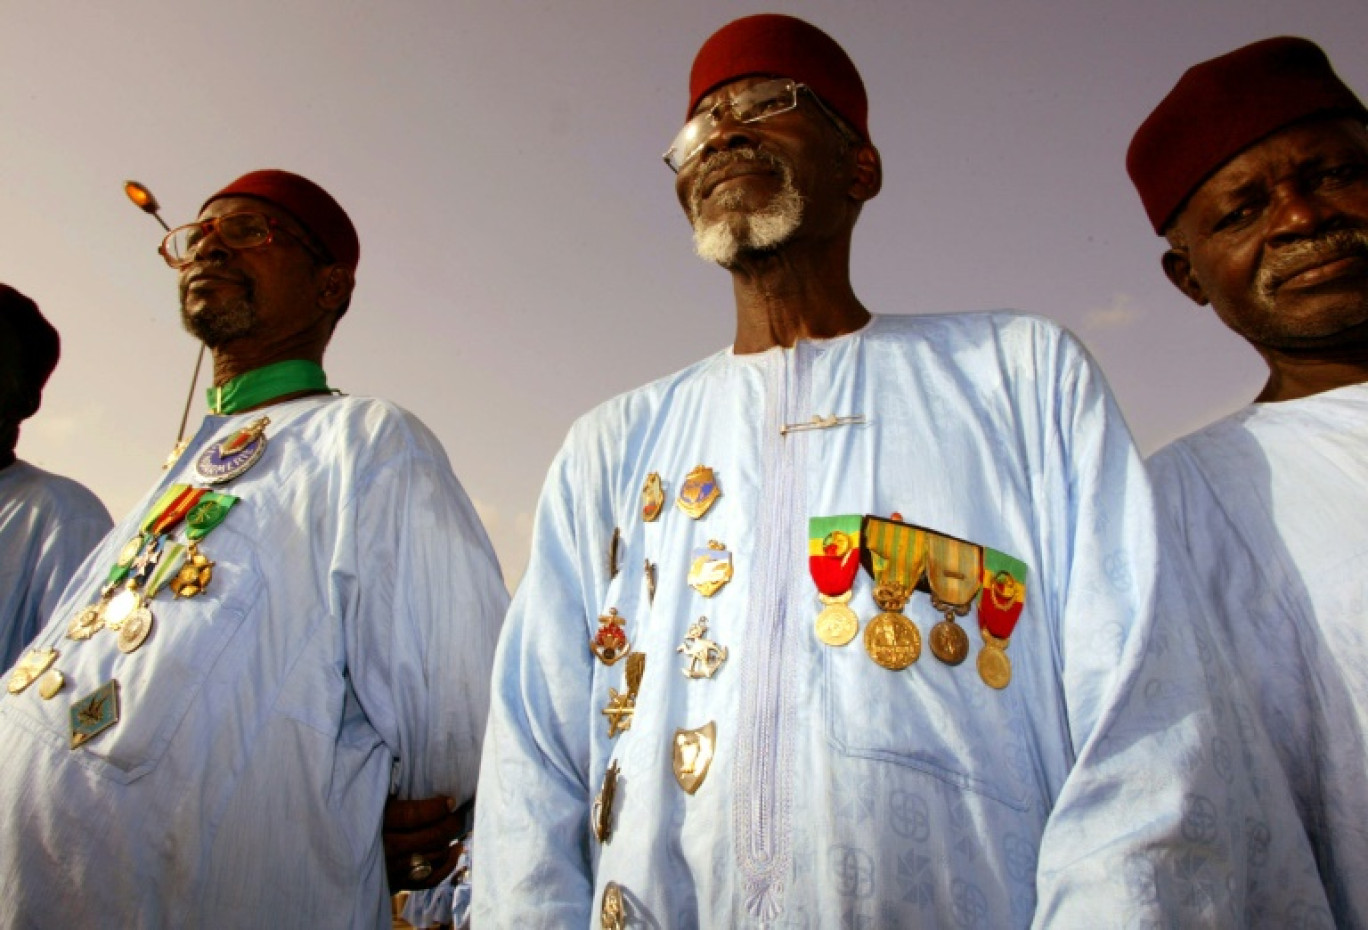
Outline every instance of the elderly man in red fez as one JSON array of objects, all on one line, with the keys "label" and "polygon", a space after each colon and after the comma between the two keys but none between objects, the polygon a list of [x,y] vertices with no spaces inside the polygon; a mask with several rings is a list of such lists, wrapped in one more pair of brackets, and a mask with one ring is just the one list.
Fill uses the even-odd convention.
[{"label": "elderly man in red fez", "polygon": [[[391,918],[380,823],[387,798],[443,796],[459,803],[473,796],[487,710],[489,666],[507,596],[488,540],[439,443],[415,417],[380,399],[346,396],[330,387],[320,363],[336,324],[350,304],[360,248],[356,231],[342,207],[318,185],[293,173],[271,170],[248,173],[207,199],[197,220],[167,234],[160,253],[178,274],[182,319],[213,353],[210,412],[184,452],[71,579],[52,619],[31,644],[0,703],[0,804],[7,828],[0,844],[0,927],[389,927]],[[435,854],[409,853],[400,872],[418,882],[441,873],[458,852],[443,845]]]},{"label": "elderly man in red fez", "polygon": [[731,348],[599,407],[575,425],[546,480],[529,566],[500,637],[473,850],[475,925],[483,928],[842,926],[1279,926],[1287,908],[1324,909],[1324,896],[1270,748],[1205,625],[1155,609],[1160,567],[1145,471],[1101,375],[1074,339],[1049,322],[1009,313],[928,316],[872,315],[855,294],[848,271],[853,226],[883,181],[863,84],[852,61],[826,33],[790,16],[758,15],[730,23],[706,41],[693,64],[685,123],[665,155],[698,252],[732,276],[737,327]]},{"label": "elderly man in red fez", "polygon": [[10,287],[0,284],[0,669],[10,669],[50,615],[72,574],[111,526],[110,516],[102,503],[88,489],[73,480],[50,473],[15,457],[21,423],[35,414],[40,407],[42,391],[60,356],[60,337],[32,300]]},{"label": "elderly man in red fez", "polygon": [[1263,356],[1270,376],[1251,405],[1161,450],[1150,463],[1165,521],[1166,542],[1193,563],[1222,630],[1220,641],[1258,692],[1260,708],[1287,770],[1339,927],[1368,927],[1368,636],[1363,629],[1368,587],[1358,566],[1368,547],[1368,110],[1334,72],[1323,51],[1306,39],[1281,37],[1252,44],[1191,68],[1139,129],[1129,150],[1128,167],[1155,231],[1168,238],[1162,266],[1172,283],[1197,305],[1211,305],[1221,320]]}]

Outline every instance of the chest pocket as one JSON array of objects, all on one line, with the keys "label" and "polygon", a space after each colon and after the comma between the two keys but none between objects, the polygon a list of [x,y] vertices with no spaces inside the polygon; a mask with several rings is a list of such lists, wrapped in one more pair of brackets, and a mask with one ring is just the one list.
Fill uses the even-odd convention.
[{"label": "chest pocket", "polygon": [[[35,686],[9,702],[4,711],[40,739],[71,753],[76,760],[106,777],[126,785],[147,774],[157,765],[192,707],[203,704],[205,683],[214,676],[231,641],[238,635],[262,593],[263,583],[252,542],[222,525],[206,539],[202,550],[214,563],[212,580],[201,595],[174,600],[168,586],[146,603],[154,615],[153,631],[139,649],[126,655],[117,648],[117,632],[102,629],[90,640],[78,642],[65,638],[66,618],[48,630],[36,645],[56,647],[60,654],[57,664],[68,684],[55,700],[41,701]],[[76,750],[70,750],[69,707],[111,679],[118,681],[120,710],[118,722]],[[194,726],[204,727],[203,742],[210,744],[211,721],[195,721]],[[187,733],[182,738],[195,739],[197,734]]]},{"label": "chest pocket", "polygon": [[1028,809],[1038,793],[1026,741],[1020,682],[998,692],[984,684],[975,668],[979,639],[973,614],[960,621],[972,640],[968,658],[956,667],[947,666],[934,657],[926,646],[932,626],[941,619],[922,595],[916,595],[903,612],[918,625],[924,645],[921,657],[907,669],[892,671],[875,664],[862,644],[864,630],[877,608],[861,609],[861,633],[845,647],[822,649],[825,729],[829,744],[846,755],[901,765],[963,790],[990,798],[1021,812]]}]

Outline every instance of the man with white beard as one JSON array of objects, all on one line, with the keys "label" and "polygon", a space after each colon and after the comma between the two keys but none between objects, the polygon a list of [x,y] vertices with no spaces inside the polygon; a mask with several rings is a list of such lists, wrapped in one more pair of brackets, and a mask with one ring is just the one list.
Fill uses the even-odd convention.
[{"label": "man with white beard", "polygon": [[1264,735],[1201,619],[1157,604],[1160,567],[1145,471],[1102,377],[1073,338],[1045,320],[1010,313],[928,316],[871,315],[855,295],[848,272],[852,232],[863,205],[879,193],[883,169],[870,137],[865,89],[852,61],[826,33],[789,16],[759,15],[732,22],[706,41],[692,68],[687,122],[665,154],[700,254],[731,273],[737,314],[733,347],[595,409],[575,425],[552,466],[538,510],[531,560],[501,635],[478,795],[474,927],[1027,926],[1034,920],[1061,925],[1271,926],[1326,910],[1309,852]]},{"label": "man with white beard", "polygon": [[1357,562],[1368,554],[1368,158],[1368,110],[1334,72],[1323,51],[1306,39],[1281,37],[1255,43],[1190,68],[1137,132],[1126,162],[1155,231],[1168,239],[1162,265],[1173,284],[1199,307],[1210,304],[1220,319],[1260,354],[1268,368],[1268,380],[1250,405],[1162,449],[1149,462],[1162,513],[1161,540],[1193,565],[1226,651],[1258,693],[1259,707],[1285,767],[1339,927],[1368,927],[1368,770],[1368,638],[1364,632],[1368,585]]}]

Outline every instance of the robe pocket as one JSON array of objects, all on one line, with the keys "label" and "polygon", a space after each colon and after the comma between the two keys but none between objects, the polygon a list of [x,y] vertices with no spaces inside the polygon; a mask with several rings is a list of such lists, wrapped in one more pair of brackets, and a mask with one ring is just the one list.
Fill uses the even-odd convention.
[{"label": "robe pocket", "polygon": [[[117,648],[117,632],[102,629],[90,640],[78,643],[65,638],[65,622],[51,644],[62,653],[56,664],[68,680],[65,690],[54,700],[13,701],[7,712],[16,714],[30,732],[103,776],[127,785],[154,770],[174,737],[203,744],[200,759],[208,756],[215,726],[212,717],[194,721],[203,731],[177,734],[192,707],[203,706],[205,683],[213,679],[227,648],[262,594],[263,582],[252,541],[220,526],[204,541],[203,553],[214,562],[212,581],[200,596],[174,599],[166,588],[146,603],[155,617],[151,634],[139,649],[126,655]],[[118,681],[120,720],[75,750],[70,750],[70,706],[111,679]],[[218,712],[229,714],[232,708],[218,708]]]},{"label": "robe pocket", "polygon": [[1019,811],[1028,810],[1037,794],[1027,757],[1020,699],[1010,686],[1000,693],[985,686],[976,672],[974,650],[963,664],[953,668],[940,663],[927,650],[911,668],[893,672],[873,663],[858,639],[844,648],[823,648],[824,715],[827,743],[846,755],[905,766],[958,788],[984,796]]}]

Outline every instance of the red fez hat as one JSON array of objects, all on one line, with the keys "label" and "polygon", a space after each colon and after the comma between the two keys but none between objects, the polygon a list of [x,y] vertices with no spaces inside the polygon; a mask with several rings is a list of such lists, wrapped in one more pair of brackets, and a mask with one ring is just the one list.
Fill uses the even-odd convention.
[{"label": "red fez hat", "polygon": [[1346,115],[1368,118],[1368,110],[1336,75],[1322,49],[1304,38],[1277,37],[1252,44],[1189,68],[1175,86],[1138,129],[1127,152],[1127,168],[1155,231],[1162,233],[1188,198],[1208,177],[1241,151],[1287,125],[1307,118]]},{"label": "red fez hat", "polygon": [[253,171],[237,179],[207,199],[200,209],[217,199],[233,196],[251,197],[266,201],[283,209],[304,226],[324,247],[332,259],[354,271],[359,261],[359,240],[354,226],[341,206],[324,190],[313,182],[299,175],[276,169]]},{"label": "red fez hat", "polygon": [[863,83],[855,66],[844,50],[823,31],[797,18],[776,14],[759,14],[736,20],[719,29],[704,44],[695,58],[690,75],[690,100],[686,117],[691,115],[701,99],[720,85],[747,76],[769,74],[793,79],[807,85],[868,142],[867,120],[868,103]]},{"label": "red fez hat", "polygon": [[18,363],[20,383],[26,394],[18,411],[20,419],[25,419],[38,410],[42,390],[55,367],[60,355],[60,338],[56,330],[42,315],[36,303],[12,287],[0,283],[0,327],[8,331],[5,336],[16,340],[19,351],[11,357]]}]

